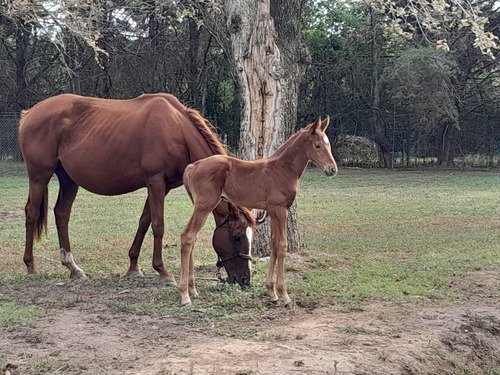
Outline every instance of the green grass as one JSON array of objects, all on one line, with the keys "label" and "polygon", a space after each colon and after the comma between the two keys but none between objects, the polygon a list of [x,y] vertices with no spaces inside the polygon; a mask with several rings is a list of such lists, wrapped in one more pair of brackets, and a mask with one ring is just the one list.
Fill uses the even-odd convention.
[{"label": "green grass", "polygon": [[[343,170],[334,178],[326,178],[316,169],[310,169],[301,180],[301,189],[297,198],[299,225],[303,246],[299,256],[289,258],[286,277],[290,295],[300,307],[327,303],[361,307],[365,299],[384,299],[406,301],[437,299],[463,299],[462,290],[448,288],[450,277],[463,276],[482,269],[500,269],[500,172],[490,172],[428,169],[417,171]],[[179,297],[176,288],[158,288],[155,273],[150,265],[152,254],[152,234],[148,232],[141,256],[141,264],[147,275],[144,281],[131,281],[116,277],[124,274],[128,267],[128,252],[146,196],[145,189],[119,197],[102,197],[81,190],[74,205],[70,226],[70,233],[75,260],[91,277],[90,281],[81,285],[81,297],[56,302],[70,304],[81,303],[85,290],[96,289],[115,294],[127,289],[128,300],[113,299],[105,306],[95,307],[115,311],[183,317],[197,312],[179,308]],[[25,285],[66,283],[68,274],[59,262],[57,235],[51,213],[48,234],[35,248],[35,259],[41,275],[34,281],[26,276],[22,256],[24,241],[24,224],[23,211],[27,193],[27,179],[16,171],[15,175],[0,177],[0,256],[0,285]],[[204,311],[203,318],[214,322],[224,316],[228,320],[247,320],[267,309],[264,284],[267,263],[256,262],[253,287],[245,291],[207,281],[198,282],[200,297],[194,302],[196,307]],[[171,191],[166,200],[164,258],[167,267],[178,276],[180,235],[193,209],[184,188]],[[214,277],[216,256],[211,247],[213,221],[209,220],[200,234],[195,252],[195,264],[200,267],[197,276]],[[57,179],[50,183],[49,205],[52,210],[57,194]]]},{"label": "green grass", "polygon": [[26,306],[20,305],[16,303],[0,299],[0,325],[7,324],[11,325],[21,323],[30,323],[35,322],[38,318],[47,314],[46,311],[35,306]]},{"label": "green grass", "polygon": [[299,201],[300,225],[305,245],[304,252],[312,262],[303,271],[304,279],[294,283],[294,287],[310,298],[346,299],[371,297],[405,299],[417,297],[442,297],[450,292],[445,288],[447,278],[455,274],[465,274],[477,269],[493,267],[498,268],[500,264],[500,254],[498,245],[500,224],[500,173],[447,171],[439,172],[432,170],[413,172],[349,172],[334,179],[321,179],[319,173],[311,171],[303,178]]}]

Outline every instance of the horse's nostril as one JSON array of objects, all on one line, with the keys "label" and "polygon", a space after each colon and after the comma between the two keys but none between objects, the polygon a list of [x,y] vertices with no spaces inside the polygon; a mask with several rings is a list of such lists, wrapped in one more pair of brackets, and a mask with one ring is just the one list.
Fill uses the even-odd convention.
[{"label": "horse's nostril", "polygon": [[250,279],[246,278],[247,277],[242,277],[239,284],[242,286],[250,286]]},{"label": "horse's nostril", "polygon": [[335,176],[337,174],[338,170],[333,166],[331,166],[327,172],[327,175],[331,176]]}]

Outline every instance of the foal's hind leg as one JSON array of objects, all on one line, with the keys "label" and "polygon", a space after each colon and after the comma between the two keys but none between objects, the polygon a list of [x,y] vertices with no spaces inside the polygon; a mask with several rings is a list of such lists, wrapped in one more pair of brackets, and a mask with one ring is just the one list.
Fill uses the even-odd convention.
[{"label": "foal's hind leg", "polygon": [[68,225],[72,206],[78,191],[78,186],[68,175],[60,164],[55,171],[59,181],[60,188],[57,201],[54,210],[55,217],[59,241],[61,261],[63,265],[67,267],[70,271],[70,277],[75,279],[82,278],[86,278],[84,271],[76,265],[73,256],[71,252],[68,229]]},{"label": "foal's hind leg", "polygon": [[190,293],[194,298],[198,295],[195,287],[194,270],[194,259],[193,251],[197,235],[203,226],[208,216],[215,208],[219,204],[220,199],[212,204],[208,203],[200,207],[195,206],[194,211],[186,227],[181,235],[181,264],[179,285],[179,289],[181,296],[181,306],[187,306],[191,305]]}]

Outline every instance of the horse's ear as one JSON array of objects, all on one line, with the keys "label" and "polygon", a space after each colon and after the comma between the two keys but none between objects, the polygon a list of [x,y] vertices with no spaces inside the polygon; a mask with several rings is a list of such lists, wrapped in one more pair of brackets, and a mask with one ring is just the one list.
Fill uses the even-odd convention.
[{"label": "horse's ear", "polygon": [[330,117],[328,116],[322,121],[321,126],[321,131],[325,132],[325,131],[328,126],[330,122]]},{"label": "horse's ear", "polygon": [[238,218],[238,210],[236,206],[232,203],[231,202],[227,202],[228,206],[229,216],[232,220],[237,220]]},{"label": "horse's ear", "polygon": [[315,134],[320,127],[322,123],[321,122],[321,117],[319,116],[316,121],[312,124],[311,129],[311,133],[314,134]]}]

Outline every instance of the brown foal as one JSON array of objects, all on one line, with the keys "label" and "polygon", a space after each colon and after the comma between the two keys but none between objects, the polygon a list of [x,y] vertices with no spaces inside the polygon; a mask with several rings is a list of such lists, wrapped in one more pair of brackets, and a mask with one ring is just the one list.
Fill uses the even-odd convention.
[{"label": "brown foal", "polygon": [[[271,157],[254,161],[245,161],[227,156],[219,155],[200,160],[186,167],[183,177],[184,184],[194,204],[194,211],[181,236],[181,268],[179,286],[182,305],[191,305],[190,295],[197,296],[195,285],[193,265],[193,252],[196,236],[202,227],[209,213],[223,200],[250,208],[267,210],[271,220],[271,251],[270,262],[265,282],[268,294],[273,302],[278,302],[277,290],[287,306],[292,301],[287,293],[284,276],[287,245],[286,226],[288,211],[294,200],[299,188],[299,180],[310,160],[328,176],[336,175],[338,168],[331,152],[331,146],[325,131],[329,123],[329,116],[324,120],[318,119],[296,133]],[[275,267],[276,269],[276,286],[274,281]]]}]

